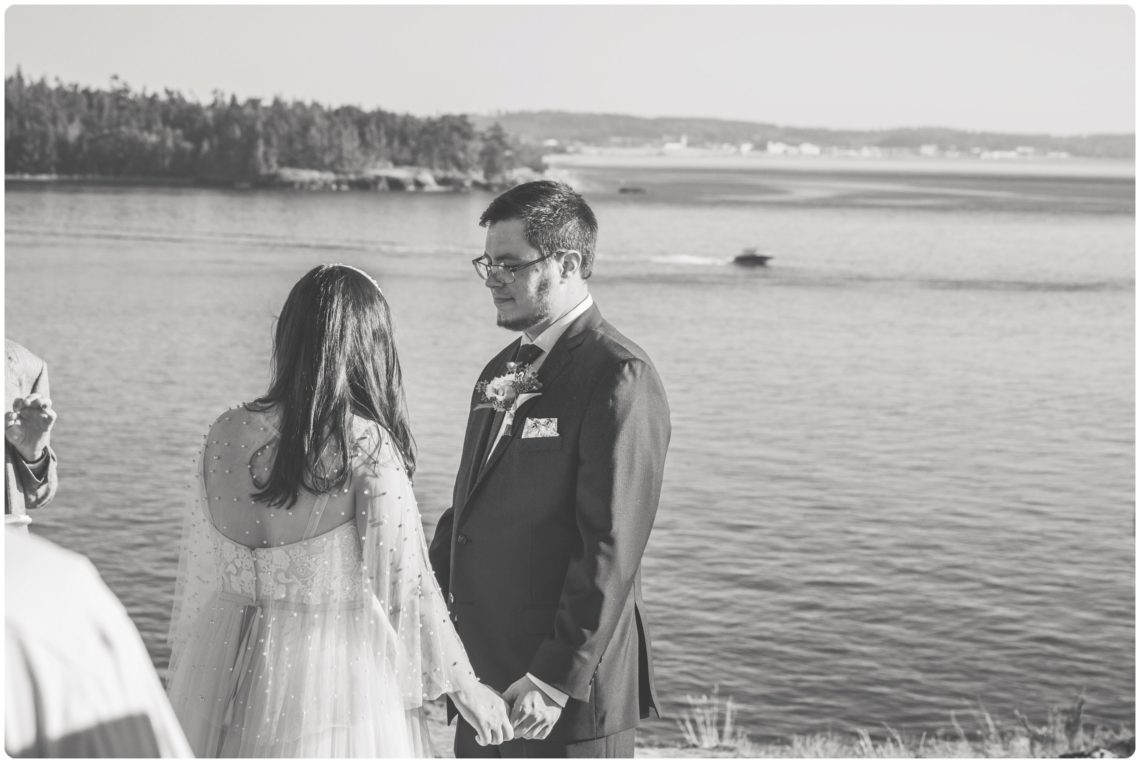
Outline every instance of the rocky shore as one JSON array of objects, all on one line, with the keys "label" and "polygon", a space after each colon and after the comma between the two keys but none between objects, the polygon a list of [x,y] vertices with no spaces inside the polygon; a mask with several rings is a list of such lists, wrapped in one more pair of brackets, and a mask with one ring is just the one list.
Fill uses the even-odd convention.
[{"label": "rocky shore", "polygon": [[481,171],[441,171],[423,167],[402,166],[398,167],[378,167],[351,173],[346,173],[295,168],[280,168],[274,172],[253,178],[237,180],[205,177],[193,179],[144,176],[102,176],[46,174],[6,174],[5,182],[164,186],[179,187],[218,187],[242,190],[253,189],[272,189],[320,191],[421,192],[428,193],[482,190],[497,192],[520,183],[542,178],[542,174],[526,167],[518,168],[488,180]]}]

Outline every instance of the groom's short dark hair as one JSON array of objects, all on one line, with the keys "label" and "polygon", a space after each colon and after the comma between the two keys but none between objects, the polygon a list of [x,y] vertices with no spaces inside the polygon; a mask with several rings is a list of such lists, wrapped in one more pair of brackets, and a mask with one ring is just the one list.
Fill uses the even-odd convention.
[{"label": "groom's short dark hair", "polygon": [[479,221],[481,227],[511,219],[521,219],[524,224],[525,236],[528,243],[543,255],[564,249],[577,250],[582,255],[581,274],[584,280],[592,274],[598,226],[594,213],[582,196],[565,183],[542,180],[519,185],[496,197],[483,213]]}]

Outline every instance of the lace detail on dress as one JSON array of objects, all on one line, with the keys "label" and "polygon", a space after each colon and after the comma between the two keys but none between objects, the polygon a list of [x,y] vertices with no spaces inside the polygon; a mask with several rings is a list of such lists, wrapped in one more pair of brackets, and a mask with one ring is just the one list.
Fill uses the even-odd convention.
[{"label": "lace detail on dress", "polygon": [[310,605],[358,602],[362,600],[362,591],[359,582],[361,557],[359,540],[356,536],[355,523],[350,522],[337,527],[321,536],[282,547],[255,550],[253,556],[260,586],[259,599],[264,600],[284,600]]},{"label": "lace detail on dress", "polygon": [[257,595],[256,572],[253,558],[249,550],[220,537],[216,537],[214,542],[217,556],[221,560],[222,590],[245,596],[252,599]]}]

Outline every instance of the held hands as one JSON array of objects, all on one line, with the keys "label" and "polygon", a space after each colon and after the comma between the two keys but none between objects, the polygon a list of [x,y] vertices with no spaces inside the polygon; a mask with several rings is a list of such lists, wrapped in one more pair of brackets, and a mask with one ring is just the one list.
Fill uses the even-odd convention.
[{"label": "held hands", "polygon": [[42,457],[50,439],[50,432],[58,416],[51,406],[51,401],[36,392],[25,398],[14,399],[12,410],[5,414],[5,434],[7,442],[14,447],[25,461],[33,462]]},{"label": "held hands", "polygon": [[538,688],[530,678],[525,675],[509,686],[502,698],[512,706],[510,721],[513,725],[515,738],[540,740],[545,738],[551,733],[563,709]]},{"label": "held hands", "polygon": [[476,732],[476,742],[482,746],[498,745],[516,738],[541,740],[548,737],[560,717],[562,708],[537,687],[525,674],[510,686],[502,696],[488,686],[480,684],[450,695],[459,712]]},{"label": "held hands", "polygon": [[474,728],[477,736],[476,741],[480,746],[499,745],[514,738],[512,726],[508,717],[509,706],[499,694],[488,686],[480,683],[470,688],[453,693],[450,696],[456,707],[465,720]]}]

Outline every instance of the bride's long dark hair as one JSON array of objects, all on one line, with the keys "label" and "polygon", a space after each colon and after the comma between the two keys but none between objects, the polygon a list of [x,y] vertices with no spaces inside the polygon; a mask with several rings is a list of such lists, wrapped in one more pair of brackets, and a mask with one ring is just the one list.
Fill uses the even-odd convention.
[{"label": "bride's long dark hair", "polygon": [[[369,277],[350,267],[324,264],[309,271],[293,287],[279,317],[274,338],[272,382],[267,393],[249,406],[260,411],[278,407],[280,440],[268,479],[252,497],[275,507],[291,507],[303,488],[321,494],[343,487],[350,477],[352,421],[353,414],[380,424],[390,434],[403,459],[409,478],[415,471],[415,444],[410,432],[400,366],[395,346],[389,309],[381,292]],[[329,444],[340,446],[331,450],[333,463],[323,460]]]}]

